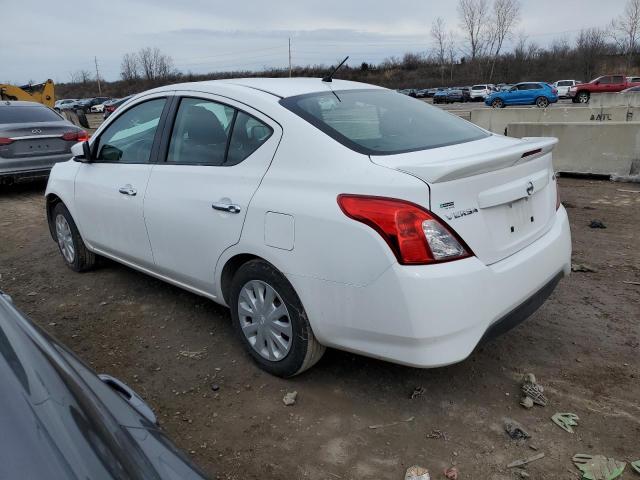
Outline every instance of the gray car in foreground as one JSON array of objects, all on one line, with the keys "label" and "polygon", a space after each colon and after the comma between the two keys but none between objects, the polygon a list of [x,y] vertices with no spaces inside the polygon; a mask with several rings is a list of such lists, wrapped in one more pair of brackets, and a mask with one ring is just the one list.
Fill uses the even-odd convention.
[{"label": "gray car in foreground", "polygon": [[68,160],[71,156],[71,146],[78,142],[87,140],[88,136],[86,132],[63,118],[57,113],[45,106],[35,102],[15,101],[1,101],[0,106],[0,184],[15,183],[31,179],[47,177],[52,167],[55,163]]},{"label": "gray car in foreground", "polygon": [[155,415],[143,400],[124,383],[107,375],[97,375],[71,352],[39,328],[14,307],[9,297],[0,291],[0,380],[1,384],[0,405],[0,479],[50,479],[79,480],[91,479],[110,480],[115,479],[200,480],[206,478],[170,441],[157,425]]}]

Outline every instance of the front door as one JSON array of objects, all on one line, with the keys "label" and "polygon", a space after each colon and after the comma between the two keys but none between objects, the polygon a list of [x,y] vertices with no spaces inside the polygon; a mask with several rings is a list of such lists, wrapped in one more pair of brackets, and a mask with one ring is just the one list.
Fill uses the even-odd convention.
[{"label": "front door", "polygon": [[90,246],[106,254],[147,267],[153,266],[153,258],[143,218],[143,202],[152,166],[154,145],[157,145],[157,128],[167,101],[163,96],[139,102],[117,116],[92,142],[92,162],[81,164],[75,182],[75,216],[83,238]]},{"label": "front door", "polygon": [[210,95],[199,94],[198,98],[185,96],[180,99],[175,116],[168,143],[165,147],[166,155],[152,169],[145,199],[144,214],[158,272],[190,287],[208,293],[213,292],[215,264],[223,251],[239,241],[248,206],[274,155],[281,136],[281,129],[277,123],[244,105]]}]

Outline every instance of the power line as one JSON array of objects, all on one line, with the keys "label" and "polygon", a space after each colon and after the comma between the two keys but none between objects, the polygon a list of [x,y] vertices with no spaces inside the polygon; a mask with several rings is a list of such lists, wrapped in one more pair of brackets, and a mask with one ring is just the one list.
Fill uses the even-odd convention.
[{"label": "power line", "polygon": [[94,56],[95,67],[96,71],[96,77],[99,95],[101,95],[101,88],[99,71],[97,59],[97,56]]}]

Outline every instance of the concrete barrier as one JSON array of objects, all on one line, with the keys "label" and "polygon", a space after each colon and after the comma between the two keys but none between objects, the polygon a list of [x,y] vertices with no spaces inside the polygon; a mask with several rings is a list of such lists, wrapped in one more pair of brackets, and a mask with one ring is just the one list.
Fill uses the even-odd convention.
[{"label": "concrete barrier", "polygon": [[559,144],[554,148],[553,159],[555,171],[573,173],[613,175],[619,177],[628,178],[635,177],[640,174],[640,122],[612,122],[587,122],[565,123],[548,122],[544,123],[533,122],[513,122],[508,125],[507,132],[509,136],[520,138],[525,137],[555,137],[559,139]]},{"label": "concrete barrier", "polygon": [[640,92],[638,93],[627,93],[623,94],[617,93],[604,93],[594,94],[590,97],[589,105],[594,108],[600,108],[619,107],[623,106],[630,107],[640,107]]},{"label": "concrete barrier", "polygon": [[585,107],[563,107],[553,106],[545,109],[535,108],[475,109],[471,111],[471,121],[477,125],[495,133],[504,134],[508,125],[513,123],[560,122],[568,123],[583,122],[613,122],[640,121],[640,107],[620,106],[600,107],[590,104]]}]

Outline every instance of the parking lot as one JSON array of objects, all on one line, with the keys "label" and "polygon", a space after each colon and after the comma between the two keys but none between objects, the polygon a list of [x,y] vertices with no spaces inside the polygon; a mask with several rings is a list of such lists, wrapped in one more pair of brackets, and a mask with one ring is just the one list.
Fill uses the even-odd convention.
[{"label": "parking lot", "polygon": [[[507,463],[543,452],[546,456],[526,467],[532,479],[579,479],[570,457],[576,453],[601,454],[625,461],[640,459],[640,366],[638,360],[640,353],[640,256],[638,245],[640,218],[639,185],[594,180],[561,178],[562,199],[570,215],[573,238],[573,263],[587,265],[593,272],[576,272],[562,281],[549,301],[528,322],[477,350],[462,364],[431,370],[412,369],[331,350],[313,370],[290,380],[275,378],[258,369],[244,353],[232,330],[228,311],[211,302],[120,265],[105,261],[97,270],[80,275],[66,268],[46,226],[42,183],[0,188],[0,288],[10,294],[19,308],[99,371],[116,375],[135,388],[154,408],[163,429],[213,477],[235,479],[366,479],[401,478],[409,465],[423,464],[437,480],[445,468],[456,464],[462,479],[516,479]],[[545,389],[550,404],[528,410],[520,406],[519,384],[524,373],[533,372]],[[566,433],[549,420],[555,412],[574,412],[581,418],[575,434]],[[528,441],[512,441],[503,430],[503,417],[510,417],[522,423],[532,436]],[[298,391],[296,404],[288,407],[281,402],[285,392]],[[588,228],[594,218],[603,221],[607,229]],[[623,478],[635,478],[629,468]]]}]

